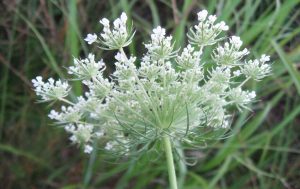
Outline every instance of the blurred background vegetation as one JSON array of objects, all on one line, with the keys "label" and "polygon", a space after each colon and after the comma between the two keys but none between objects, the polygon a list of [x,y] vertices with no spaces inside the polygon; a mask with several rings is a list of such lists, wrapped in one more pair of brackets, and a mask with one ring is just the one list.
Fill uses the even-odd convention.
[{"label": "blurred background vegetation", "polygon": [[[300,0],[158,0],[46,0],[1,0],[0,5],[0,188],[27,189],[70,188],[109,189],[113,188],[120,189],[164,189],[168,187],[166,168],[163,155],[159,161],[150,161],[146,158],[135,159],[122,163],[108,163],[102,154],[85,155],[68,141],[68,137],[62,129],[52,125],[47,116],[50,107],[36,103],[36,98],[31,88],[30,80],[37,75],[56,78],[66,74],[65,67],[71,64],[73,57],[84,56],[88,53],[88,46],[83,40],[87,33],[100,32],[99,19],[103,17],[114,19],[124,10],[134,22],[137,32],[134,43],[129,47],[130,53],[138,56],[144,52],[142,42],[149,40],[149,34],[154,26],[161,25],[167,28],[168,32],[173,34],[177,47],[185,44],[187,27],[196,22],[196,12],[204,8],[216,14],[230,25],[229,35],[240,35],[246,47],[252,50],[254,58],[263,53],[272,55],[274,74],[258,84],[249,83],[249,87],[257,91],[259,100],[253,108],[253,112],[248,112],[238,115],[232,126],[234,135],[228,139],[219,141],[203,149],[199,149],[192,152],[197,159],[196,166],[181,167],[178,173],[179,181],[185,180],[183,189],[204,189],[208,188],[245,189],[295,189],[300,188],[300,115]],[[93,46],[89,46],[89,50],[101,57],[108,63],[112,61],[112,52],[104,52]],[[79,95],[83,89],[77,83],[74,90]]]}]

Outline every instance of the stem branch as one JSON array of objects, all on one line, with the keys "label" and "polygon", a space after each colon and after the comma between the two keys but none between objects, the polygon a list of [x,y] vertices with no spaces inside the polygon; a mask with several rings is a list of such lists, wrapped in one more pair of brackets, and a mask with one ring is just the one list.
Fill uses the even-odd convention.
[{"label": "stem branch", "polygon": [[74,106],[75,104],[72,102],[68,100],[63,98],[59,98],[59,100],[64,102],[70,105]]},{"label": "stem branch", "polygon": [[177,182],[175,169],[173,157],[172,148],[169,136],[165,135],[163,138],[164,148],[165,146],[165,152],[167,160],[168,172],[169,175],[170,189],[178,189],[177,186]]}]

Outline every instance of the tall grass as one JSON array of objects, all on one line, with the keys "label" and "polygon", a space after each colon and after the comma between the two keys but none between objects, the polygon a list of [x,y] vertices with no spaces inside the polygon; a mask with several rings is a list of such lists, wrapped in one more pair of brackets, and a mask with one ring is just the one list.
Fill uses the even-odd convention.
[{"label": "tall grass", "polygon": [[[286,188],[300,188],[300,152],[299,148],[300,80],[299,68],[300,64],[300,5],[299,0],[278,1],[268,0],[263,1],[257,0],[243,1],[239,0],[181,1],[169,1],[165,0],[157,1],[117,0],[103,1],[58,1],[32,0],[30,1],[3,1],[0,22],[0,103],[0,188],[119,188],[131,188],[135,189],[148,188],[166,188],[167,184],[166,166],[163,157],[141,157],[122,163],[107,163],[105,157],[100,153],[89,156],[83,155],[75,146],[70,146],[65,133],[57,127],[52,127],[46,115],[48,110],[36,104],[29,82],[37,74],[48,77],[66,74],[66,70],[60,68],[70,65],[74,56],[83,56],[88,50],[82,39],[88,32],[100,30],[98,20],[102,17],[115,18],[121,11],[125,11],[134,20],[137,32],[136,39],[129,49],[130,53],[140,55],[145,51],[140,42],[146,40],[153,26],[159,25],[166,26],[168,32],[173,34],[177,46],[186,42],[185,34],[188,27],[194,22],[197,11],[204,8],[217,14],[231,26],[230,34],[240,34],[246,46],[258,55],[264,53],[271,55],[273,62],[273,75],[257,85],[249,84],[254,90],[258,91],[260,101],[253,107],[253,111],[237,115],[232,127],[234,135],[225,140],[218,141],[206,148],[190,152],[197,156],[197,165],[185,167],[180,160],[176,166],[181,167],[179,174],[185,189],[216,188],[238,189],[243,188],[277,189]],[[94,52],[109,64],[113,58],[111,53],[104,53],[95,47]],[[75,88],[75,93],[80,94],[83,89],[78,83]],[[160,161],[148,161],[156,158]]]}]

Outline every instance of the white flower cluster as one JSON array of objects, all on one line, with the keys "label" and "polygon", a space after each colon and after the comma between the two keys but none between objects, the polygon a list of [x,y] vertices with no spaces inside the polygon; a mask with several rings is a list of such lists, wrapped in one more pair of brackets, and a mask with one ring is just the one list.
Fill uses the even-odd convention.
[{"label": "white flower cluster", "polygon": [[95,42],[101,43],[102,46],[100,46],[101,48],[109,50],[118,49],[128,46],[132,41],[133,35],[134,37],[134,32],[132,32],[132,27],[127,28],[127,15],[123,12],[120,17],[116,19],[113,23],[113,29],[111,29],[110,23],[108,19],[106,18],[101,19],[100,22],[103,26],[103,33],[101,33],[99,38],[96,34],[88,34],[86,38],[84,39],[89,43],[87,44],[91,44]]},{"label": "white flower cluster", "polygon": [[77,107],[69,106],[68,107],[62,106],[61,109],[61,113],[58,112],[54,110],[51,110],[49,115],[48,115],[50,119],[56,120],[57,122],[62,124],[67,123],[78,123],[80,121],[82,113],[80,111]]},{"label": "white flower cluster", "polygon": [[195,47],[194,49],[190,44],[188,46],[184,48],[180,56],[177,57],[176,60],[177,63],[179,68],[186,70],[190,69],[198,65],[199,65],[200,59],[200,57],[202,53],[201,51],[195,51]]},{"label": "white flower cluster", "polygon": [[229,99],[233,102],[231,103],[235,104],[240,111],[243,109],[241,108],[248,109],[247,105],[253,101],[255,99],[256,95],[255,91],[250,91],[252,92],[246,91],[244,91],[240,88],[242,87],[236,87],[238,88],[231,89],[229,95]]},{"label": "white flower cluster", "polygon": [[248,54],[249,52],[246,48],[241,51],[238,50],[242,47],[242,42],[240,38],[235,36],[232,36],[229,41],[229,44],[227,41],[224,45],[224,47],[220,46],[216,48],[214,52],[212,57],[215,62],[219,65],[228,65],[236,66],[242,58]]},{"label": "white flower cluster", "polygon": [[[217,38],[221,32],[229,29],[223,21],[215,24],[216,16],[210,15],[205,10],[198,13],[199,23],[191,29],[190,42],[180,53],[173,48],[172,36],[166,36],[166,30],[159,26],[154,29],[149,43],[145,43],[146,52],[141,59],[126,55],[122,48],[130,44],[133,33],[128,31],[126,26],[127,16],[123,13],[114,23],[114,30],[110,29],[109,21],[105,18],[100,21],[104,26],[100,41],[95,34],[89,34],[86,39],[87,43],[99,42],[110,50],[119,49],[115,56],[115,65],[116,69],[107,79],[103,75],[105,65],[102,60],[97,62],[92,54],[83,60],[75,59],[74,66],[69,67],[69,73],[76,76],[88,88],[84,96],[80,96],[74,103],[66,99],[70,87],[59,80],[55,83],[52,78],[45,84],[39,76],[33,82],[36,93],[45,101],[56,100],[58,99],[69,105],[61,107],[61,113],[51,109],[49,117],[65,127],[66,131],[72,135],[70,139],[75,143],[83,145],[86,153],[92,152],[94,144],[98,142],[104,150],[114,152],[123,152],[123,156],[151,149],[154,143],[161,140],[162,136],[168,135],[174,140],[189,145],[194,145],[206,139],[205,133],[209,130],[213,132],[218,129],[226,129],[230,127],[230,122],[235,107],[240,111],[249,108],[250,103],[255,101],[256,95],[254,91],[243,90],[244,85],[249,79],[260,80],[271,73],[271,66],[266,63],[270,60],[269,56],[263,55],[260,59],[245,61],[245,56],[249,53],[247,49],[240,50],[243,43],[239,37],[233,36],[223,46],[219,45],[212,51],[211,61],[202,60],[202,55],[205,51],[204,47],[215,44],[224,38]],[[209,66],[204,66],[206,62],[214,63]],[[135,65],[138,60],[141,66]]]},{"label": "white flower cluster", "polygon": [[91,153],[93,149],[92,145],[90,144],[92,140],[93,139],[97,139],[98,137],[103,135],[103,133],[99,132],[93,133],[93,127],[95,127],[91,124],[80,124],[76,125],[76,126],[72,124],[69,124],[65,126],[65,130],[72,135],[70,138],[70,140],[74,143],[84,143],[84,152],[87,153]]},{"label": "white flower cluster", "polygon": [[203,47],[205,46],[212,45],[221,40],[223,39],[221,38],[217,38],[220,34],[222,31],[226,31],[230,28],[225,24],[224,20],[215,24],[215,23],[217,19],[216,15],[209,15],[208,17],[208,13],[207,10],[203,10],[198,13],[198,19],[199,23],[192,28],[190,30],[190,34],[188,34],[189,39],[191,44]]},{"label": "white flower cluster", "polygon": [[271,74],[271,67],[268,63],[267,65],[266,62],[270,61],[270,56],[265,55],[263,54],[260,59],[250,60],[245,64],[241,67],[241,72],[247,76],[257,81],[259,81],[265,77]]},{"label": "white flower cluster", "polygon": [[102,71],[105,66],[104,62],[101,60],[98,62],[95,61],[95,55],[89,53],[88,58],[81,60],[75,58],[74,61],[74,66],[69,67],[68,73],[71,74],[75,75],[77,78],[77,79],[84,80],[88,80],[95,77]]},{"label": "white flower cluster", "polygon": [[35,89],[34,89],[37,95],[41,97],[41,101],[47,101],[58,100],[63,98],[67,96],[70,89],[70,88],[67,82],[63,82],[60,80],[56,81],[52,78],[50,78],[49,77],[48,82],[43,82],[42,78],[41,76],[37,76],[36,79],[33,79],[32,82]]},{"label": "white flower cluster", "polygon": [[146,49],[148,50],[148,54],[147,55],[151,57],[154,60],[158,60],[163,61],[163,60],[171,58],[175,53],[173,51],[172,36],[165,37],[167,31],[159,26],[157,28],[153,29],[153,34],[151,34],[151,41],[149,44],[145,44]]}]

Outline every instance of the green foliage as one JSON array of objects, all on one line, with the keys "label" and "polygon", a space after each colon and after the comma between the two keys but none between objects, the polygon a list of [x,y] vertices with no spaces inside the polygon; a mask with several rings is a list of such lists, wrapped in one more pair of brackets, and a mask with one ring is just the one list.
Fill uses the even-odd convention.
[{"label": "green foliage", "polygon": [[[145,51],[140,42],[147,41],[152,28],[160,24],[167,27],[169,33],[173,33],[177,48],[186,42],[187,26],[194,24],[195,18],[189,16],[205,7],[231,26],[231,32],[240,35],[245,44],[256,55],[269,53],[273,62],[273,75],[258,84],[250,84],[262,100],[252,107],[253,111],[234,117],[232,130],[233,136],[195,151],[185,151],[186,154],[192,154],[197,157],[197,164],[186,168],[179,158],[177,165],[181,181],[185,176],[184,189],[214,188],[236,189],[243,188],[279,189],[284,188],[300,188],[299,176],[300,154],[299,145],[300,83],[299,69],[300,55],[300,23],[299,0],[274,1],[270,0],[263,1],[255,0],[243,1],[239,0],[181,1],[159,1],[117,0],[103,1],[74,1],[58,0],[44,1],[32,0],[30,1],[5,1],[1,2],[0,34],[0,169],[1,188],[119,188],[152,188],[158,189],[167,187],[167,168],[163,154],[147,155],[130,159],[124,162],[109,162],[101,152],[87,156],[81,153],[66,140],[66,136],[62,130],[48,125],[52,122],[45,116],[49,110],[35,104],[35,98],[29,81],[38,73],[46,77],[57,77],[67,73],[63,68],[69,65],[73,58],[86,53],[86,45],[81,39],[92,31],[99,31],[100,25],[96,25],[94,21],[103,17],[113,19],[124,10],[134,21],[137,32],[135,40],[130,46],[130,53],[141,56]],[[95,48],[98,57],[103,57],[107,63],[113,60],[112,55]],[[80,93],[82,89],[78,86],[75,93]],[[108,65],[108,70],[112,71],[114,68]]]}]

